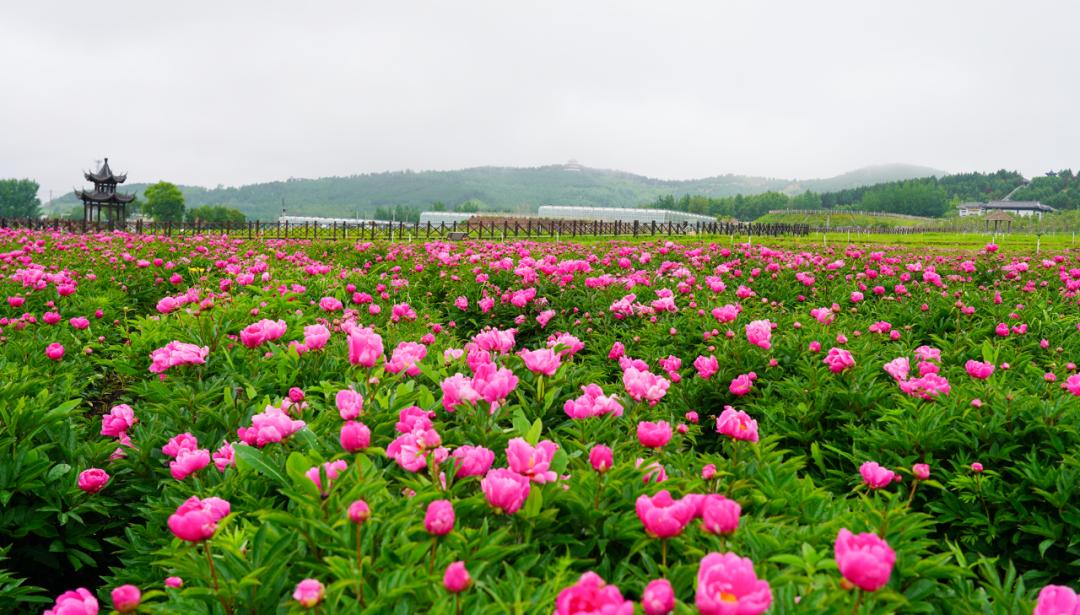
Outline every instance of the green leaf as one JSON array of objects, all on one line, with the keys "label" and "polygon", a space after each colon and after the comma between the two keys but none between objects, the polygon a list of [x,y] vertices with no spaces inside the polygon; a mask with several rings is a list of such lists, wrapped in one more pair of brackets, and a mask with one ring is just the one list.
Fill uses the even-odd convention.
[{"label": "green leaf", "polygon": [[238,469],[242,471],[246,469],[253,469],[265,476],[273,479],[284,485],[288,484],[286,477],[275,467],[268,462],[262,451],[254,447],[246,445],[238,445],[233,447]]},{"label": "green leaf", "polygon": [[541,489],[534,485],[531,489],[528,497],[521,511],[524,517],[529,518],[537,516],[541,511],[543,503],[543,497]]},{"label": "green leaf", "polygon": [[61,463],[50,469],[46,476],[47,481],[54,481],[66,474],[73,468],[67,464]]},{"label": "green leaf", "polygon": [[524,436],[525,439],[530,445],[535,446],[539,441],[542,431],[543,426],[541,418],[537,418],[532,424]]}]

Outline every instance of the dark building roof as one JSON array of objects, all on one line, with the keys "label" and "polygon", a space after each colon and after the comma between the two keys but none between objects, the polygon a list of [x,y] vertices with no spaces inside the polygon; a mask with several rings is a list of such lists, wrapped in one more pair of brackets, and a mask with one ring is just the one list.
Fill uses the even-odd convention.
[{"label": "dark building roof", "polygon": [[82,199],[85,203],[89,202],[94,203],[126,204],[131,202],[135,199],[135,195],[112,192],[91,191],[75,190],[76,197]]},{"label": "dark building roof", "polygon": [[113,173],[108,164],[108,158],[105,158],[101,168],[95,173],[84,172],[85,179],[96,183],[123,183],[126,179],[126,174],[121,174],[117,175]]}]

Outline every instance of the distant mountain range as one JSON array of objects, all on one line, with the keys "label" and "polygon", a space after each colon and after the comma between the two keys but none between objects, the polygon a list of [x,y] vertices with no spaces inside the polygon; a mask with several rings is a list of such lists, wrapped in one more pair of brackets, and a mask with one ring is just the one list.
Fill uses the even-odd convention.
[{"label": "distant mountain range", "polygon": [[[229,188],[214,188],[180,185],[188,208],[204,205],[224,205],[238,209],[252,219],[270,220],[280,215],[283,204],[288,214],[335,217],[370,216],[376,208],[400,205],[426,210],[440,201],[450,211],[463,202],[474,200],[484,209],[525,213],[534,212],[541,204],[565,204],[622,207],[635,207],[654,201],[658,196],[691,194],[715,197],[757,194],[774,190],[794,195],[805,191],[824,192],[899,180],[944,175],[943,171],[915,165],[895,164],[866,167],[825,179],[795,180],[735,175],[730,174],[691,180],[660,180],[621,171],[588,168],[575,163],[531,168],[481,167],[451,171],[394,172],[314,179],[294,179]],[[51,213],[64,214],[79,203],[70,192],[57,200]],[[132,184],[121,187],[142,197],[146,184]]]}]

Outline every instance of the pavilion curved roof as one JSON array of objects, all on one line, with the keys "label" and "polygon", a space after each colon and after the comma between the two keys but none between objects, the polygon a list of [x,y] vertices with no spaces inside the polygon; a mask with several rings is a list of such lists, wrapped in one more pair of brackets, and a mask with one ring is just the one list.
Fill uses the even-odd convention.
[{"label": "pavilion curved roof", "polygon": [[105,158],[103,163],[99,170],[95,173],[85,172],[84,176],[86,180],[98,183],[123,183],[126,179],[126,174],[114,174],[109,166],[108,158]]},{"label": "pavilion curved roof", "polygon": [[112,192],[89,191],[75,190],[76,197],[81,199],[85,202],[101,203],[124,204],[130,203],[135,199],[135,195]]}]

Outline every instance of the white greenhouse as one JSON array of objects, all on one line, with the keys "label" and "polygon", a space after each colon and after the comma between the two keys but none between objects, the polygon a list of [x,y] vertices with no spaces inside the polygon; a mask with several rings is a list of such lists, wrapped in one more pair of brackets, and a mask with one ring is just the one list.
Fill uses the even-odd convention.
[{"label": "white greenhouse", "polygon": [[456,212],[424,211],[420,213],[419,220],[420,224],[425,225],[429,223],[434,226],[442,225],[451,226],[456,222],[461,223],[467,222],[471,218],[477,215],[476,213]]},{"label": "white greenhouse", "polygon": [[654,222],[659,223],[691,224],[713,222],[717,221],[715,217],[670,210],[654,209],[620,208],[553,205],[544,205],[539,207],[538,216],[542,218],[552,219],[589,220],[630,223],[637,222],[647,224]]}]

